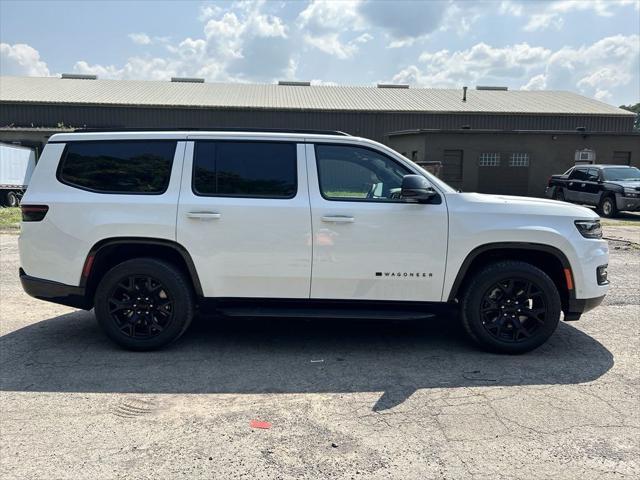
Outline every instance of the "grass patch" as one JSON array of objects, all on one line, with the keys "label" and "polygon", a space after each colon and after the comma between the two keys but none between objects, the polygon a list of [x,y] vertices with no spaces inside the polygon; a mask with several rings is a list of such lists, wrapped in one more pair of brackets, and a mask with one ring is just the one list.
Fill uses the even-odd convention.
[{"label": "grass patch", "polygon": [[19,229],[20,225],[21,215],[19,207],[0,207],[0,229]]}]

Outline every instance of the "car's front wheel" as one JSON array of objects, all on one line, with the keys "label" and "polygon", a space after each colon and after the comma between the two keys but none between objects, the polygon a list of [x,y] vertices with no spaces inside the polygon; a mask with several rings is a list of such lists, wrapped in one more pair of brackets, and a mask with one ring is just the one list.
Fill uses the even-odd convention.
[{"label": "car's front wheel", "polygon": [[469,281],[462,298],[462,322],[470,337],[484,349],[500,353],[517,354],[528,352],[543,344],[553,333],[557,327],[561,312],[561,301],[559,293],[553,281],[545,272],[530,264],[518,261],[503,261],[486,266],[476,273]]},{"label": "car's front wheel", "polygon": [[186,330],[190,324],[194,314],[194,300],[191,286],[184,274],[173,265],[153,258],[137,258],[120,263],[107,272],[101,280],[95,293],[95,312],[98,322],[109,338],[124,348],[135,350],[150,350],[162,347],[178,339]]},{"label": "car's front wheel", "polygon": [[615,199],[611,196],[604,197],[599,206],[599,211],[603,217],[611,218],[617,216],[618,211]]}]

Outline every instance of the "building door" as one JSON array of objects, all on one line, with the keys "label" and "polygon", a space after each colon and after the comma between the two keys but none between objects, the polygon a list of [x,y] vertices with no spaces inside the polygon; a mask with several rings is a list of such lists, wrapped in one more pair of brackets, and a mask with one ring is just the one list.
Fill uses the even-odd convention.
[{"label": "building door", "polygon": [[444,150],[443,161],[443,165],[441,175],[442,180],[455,189],[461,189],[463,177],[463,150]]},{"label": "building door", "polygon": [[529,165],[529,157],[528,153],[522,153],[502,154],[498,152],[487,152],[480,154],[478,165],[478,192],[487,193],[509,195],[527,195],[528,191]]},{"label": "building door", "polygon": [[629,151],[614,151],[613,155],[613,159],[612,163],[618,165],[630,165],[631,163],[631,152]]}]

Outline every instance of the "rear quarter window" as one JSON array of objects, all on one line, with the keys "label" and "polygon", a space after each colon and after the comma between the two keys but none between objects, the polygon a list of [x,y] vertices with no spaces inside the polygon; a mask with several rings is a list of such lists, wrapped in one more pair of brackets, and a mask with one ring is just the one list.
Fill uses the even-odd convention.
[{"label": "rear quarter window", "polygon": [[96,141],[67,143],[57,175],[59,181],[73,187],[101,193],[140,194],[162,194],[168,187],[177,141]]}]

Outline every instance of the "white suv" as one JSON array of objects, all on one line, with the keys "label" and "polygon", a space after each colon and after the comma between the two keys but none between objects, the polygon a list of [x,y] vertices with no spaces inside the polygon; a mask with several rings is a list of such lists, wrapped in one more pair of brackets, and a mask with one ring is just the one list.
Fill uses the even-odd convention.
[{"label": "white suv", "polygon": [[141,350],[161,347],[181,337],[197,309],[211,309],[224,315],[365,318],[426,318],[442,311],[459,312],[467,332],[481,347],[498,352],[523,353],[543,344],[555,330],[561,316],[572,321],[601,302],[607,290],[608,245],[602,238],[598,216],[589,209],[553,200],[459,193],[385,145],[335,132],[218,131],[88,132],[52,135],[41,156],[23,200],[20,244],[22,285],[26,292],[37,298],[85,309],[94,308],[98,321],[110,339],[127,348]]}]

